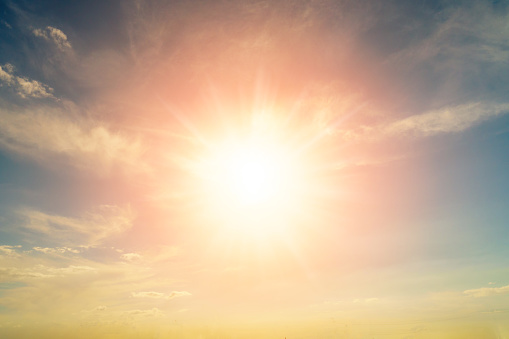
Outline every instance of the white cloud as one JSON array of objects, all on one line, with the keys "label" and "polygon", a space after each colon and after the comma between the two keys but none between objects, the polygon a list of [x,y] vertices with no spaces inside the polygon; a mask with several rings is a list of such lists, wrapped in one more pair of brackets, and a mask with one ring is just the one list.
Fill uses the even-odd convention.
[{"label": "white cloud", "polygon": [[133,292],[132,295],[132,297],[137,298],[151,298],[160,299],[164,298],[165,295],[163,293],[157,292]]},{"label": "white cloud", "polygon": [[28,97],[39,98],[53,97],[52,93],[53,89],[35,80],[30,80],[26,78],[20,77],[16,77],[18,85],[17,87],[19,95],[24,98]]},{"label": "white cloud", "polygon": [[137,253],[126,253],[121,255],[121,259],[122,259],[129,262],[133,262],[138,260],[141,259],[141,255]]},{"label": "white cloud", "polygon": [[469,296],[477,298],[482,297],[486,297],[505,294],[509,294],[509,285],[501,287],[499,287],[482,288],[466,290],[463,293]]},{"label": "white cloud", "polygon": [[12,65],[8,64],[4,64],[6,65],[0,66],[0,81],[2,81],[2,82],[10,85],[11,84],[14,82],[14,77],[11,73],[13,72],[13,68]]},{"label": "white cloud", "polygon": [[173,291],[169,294],[166,294],[158,292],[148,291],[150,292],[133,292],[131,295],[136,298],[142,298],[163,299],[167,299],[167,300],[179,297],[189,296],[193,295],[192,294],[186,291]]},{"label": "white cloud", "polygon": [[393,135],[428,136],[444,133],[460,132],[469,128],[481,122],[489,119],[498,115],[509,113],[509,104],[468,103],[470,104],[447,107],[402,119],[392,123],[382,128],[384,134]]},{"label": "white cloud", "polygon": [[173,291],[165,298],[168,299],[172,299],[178,297],[191,296],[192,294],[186,291]]},{"label": "white cloud", "polygon": [[124,312],[124,315],[131,317],[159,317],[164,315],[164,314],[161,310],[157,308],[152,308],[154,309],[145,310],[141,310],[137,309]]},{"label": "white cloud", "polygon": [[51,248],[45,247],[46,248],[40,247],[33,247],[34,251],[43,253],[48,254],[63,254],[67,252],[75,254],[82,252],[79,250],[67,247],[55,247]]},{"label": "white cloud", "polygon": [[[71,243],[78,245],[91,245],[100,243],[112,236],[120,234],[132,227],[134,217],[134,213],[130,207],[122,208],[117,206],[103,205],[94,211],[86,214],[80,218],[71,218],[55,215],[51,215],[38,211],[29,209],[25,209],[18,212],[25,220],[23,227],[39,234],[48,237],[51,241]],[[48,252],[52,250],[42,249],[42,251]]]},{"label": "white cloud", "polygon": [[44,29],[35,29],[31,32],[37,37],[40,37],[46,40],[51,41],[62,51],[70,50],[72,47],[68,40],[67,35],[59,29],[49,26]]},{"label": "white cloud", "polygon": [[22,111],[10,111],[0,108],[0,146],[9,150],[49,164],[55,164],[55,157],[62,159],[79,168],[93,171],[99,174],[106,174],[113,166],[119,166],[124,172],[140,172],[148,170],[146,164],[140,159],[143,151],[141,143],[137,140],[132,140],[119,133],[113,132],[99,123],[74,114],[72,105],[65,113],[62,108],[50,107],[40,107],[36,109],[26,109]]},{"label": "white cloud", "polygon": [[52,95],[53,89],[52,88],[40,82],[35,80],[31,80],[27,78],[14,75],[14,67],[10,64],[6,64],[0,67],[0,81],[5,84],[11,87],[15,90],[17,94],[23,98],[31,97],[32,98],[53,98],[53,93]]}]

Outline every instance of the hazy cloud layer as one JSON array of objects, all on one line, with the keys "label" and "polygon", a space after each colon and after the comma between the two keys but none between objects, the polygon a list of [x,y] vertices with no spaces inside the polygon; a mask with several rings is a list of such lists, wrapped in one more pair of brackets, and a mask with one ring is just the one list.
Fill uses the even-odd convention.
[{"label": "hazy cloud layer", "polygon": [[17,250],[22,246],[18,245],[16,246],[6,245],[1,245],[0,248],[0,255],[14,256],[17,255]]},{"label": "hazy cloud layer", "polygon": [[[28,209],[20,210],[18,213],[23,219],[22,227],[51,241],[62,244],[87,245],[96,245],[106,240],[110,237],[121,234],[132,227],[135,215],[130,207],[120,208],[122,207],[104,205],[91,212],[87,213],[80,218],[72,218],[55,215],[50,215],[36,210]],[[38,248],[33,250],[44,252],[53,251],[60,249],[49,250]]]},{"label": "hazy cloud layer", "polygon": [[451,72],[459,67],[476,65],[476,62],[490,62],[506,64],[509,55],[507,49],[509,45],[509,30],[507,23],[509,16],[506,10],[499,10],[487,1],[472,1],[464,6],[453,6],[436,15],[435,24],[429,34],[424,39],[419,40],[395,55],[395,60],[409,62],[415,65],[422,62],[437,61],[436,66],[440,67],[445,63],[452,67]]},{"label": "hazy cloud layer", "polygon": [[9,150],[43,162],[51,163],[55,157],[62,159],[74,166],[92,171],[101,174],[106,173],[113,167],[118,165],[127,171],[144,171],[147,167],[141,159],[143,148],[140,141],[109,130],[106,126],[92,120],[83,118],[76,114],[69,112],[57,107],[40,107],[19,111],[12,111],[0,107],[0,146]]},{"label": "hazy cloud layer", "polygon": [[137,298],[142,298],[163,299],[167,299],[167,300],[179,297],[189,296],[192,294],[186,291],[172,291],[171,293],[167,294],[156,292],[151,291],[149,292],[134,292],[132,293],[132,297]]},{"label": "hazy cloud layer", "polygon": [[0,268],[0,281],[26,281],[27,279],[38,278],[51,278],[64,276],[70,274],[77,274],[90,272],[95,270],[91,267],[85,266],[70,266],[61,268],[47,267],[43,265],[37,265],[30,268],[26,268],[22,269],[13,267],[9,268]]}]

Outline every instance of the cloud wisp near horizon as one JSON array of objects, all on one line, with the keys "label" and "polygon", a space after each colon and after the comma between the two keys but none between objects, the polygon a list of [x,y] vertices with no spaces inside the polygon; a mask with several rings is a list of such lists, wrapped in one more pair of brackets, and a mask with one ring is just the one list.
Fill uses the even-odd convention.
[{"label": "cloud wisp near horizon", "polygon": [[509,335],[508,205],[509,201],[509,2],[474,0],[459,3],[447,1],[302,0],[178,1],[134,0],[109,2],[0,0],[0,336],[58,338],[80,330],[78,337],[96,337],[262,338],[365,338],[503,338]]}]

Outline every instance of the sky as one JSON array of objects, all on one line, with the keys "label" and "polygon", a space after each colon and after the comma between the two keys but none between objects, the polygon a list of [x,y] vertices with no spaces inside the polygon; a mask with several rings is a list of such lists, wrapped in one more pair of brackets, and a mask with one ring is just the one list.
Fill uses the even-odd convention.
[{"label": "sky", "polygon": [[509,338],[509,48],[509,1],[246,0],[1,1],[0,6],[0,337],[6,338],[229,338]]}]

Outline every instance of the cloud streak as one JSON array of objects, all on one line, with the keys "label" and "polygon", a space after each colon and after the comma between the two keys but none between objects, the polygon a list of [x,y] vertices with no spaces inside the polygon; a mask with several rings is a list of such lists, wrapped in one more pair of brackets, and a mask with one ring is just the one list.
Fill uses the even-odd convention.
[{"label": "cloud streak", "polygon": [[23,268],[10,267],[6,268],[0,268],[0,281],[8,282],[15,281],[26,281],[31,279],[50,278],[61,277],[74,274],[79,274],[93,272],[96,270],[92,267],[86,266],[78,266],[72,265],[65,267],[60,268],[50,267],[42,265],[37,265],[33,267]]},{"label": "cloud streak", "polygon": [[509,285],[501,287],[497,287],[487,288],[489,287],[475,289],[465,290],[463,293],[471,297],[477,298],[494,296],[506,294],[509,294]]},{"label": "cloud streak", "polygon": [[[103,242],[113,236],[121,234],[132,227],[133,222],[135,215],[130,207],[120,208],[122,207],[107,205],[102,205],[94,211],[87,213],[80,218],[72,218],[47,214],[36,210],[28,209],[20,210],[18,213],[24,220],[23,228],[33,233],[44,236],[52,241],[60,243],[80,245],[95,245]],[[33,250],[46,253],[50,252],[53,253],[59,249],[75,253],[64,247],[53,249],[41,248],[37,247]]]},{"label": "cloud streak", "polygon": [[172,291],[172,292],[168,294],[161,293],[159,292],[147,291],[145,292],[134,292],[130,295],[135,298],[144,298],[159,299],[163,299],[170,300],[179,297],[191,296],[192,294],[186,291]]},{"label": "cloud streak", "polygon": [[447,107],[408,117],[390,124],[383,128],[383,134],[389,135],[410,136],[419,136],[424,137],[439,134],[460,132],[489,119],[509,112],[509,104],[468,103],[462,105]]},{"label": "cloud streak", "polygon": [[13,152],[33,158],[43,162],[50,163],[56,159],[62,159],[79,168],[92,171],[102,175],[109,172],[113,166],[118,165],[126,172],[136,172],[145,171],[149,168],[141,159],[143,148],[141,142],[110,130],[105,126],[97,122],[72,114],[72,107],[66,112],[56,107],[41,107],[16,111],[0,108],[0,146]]}]

